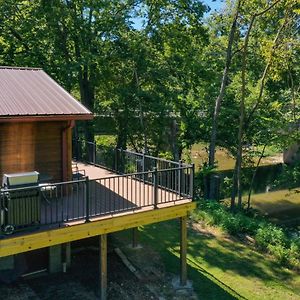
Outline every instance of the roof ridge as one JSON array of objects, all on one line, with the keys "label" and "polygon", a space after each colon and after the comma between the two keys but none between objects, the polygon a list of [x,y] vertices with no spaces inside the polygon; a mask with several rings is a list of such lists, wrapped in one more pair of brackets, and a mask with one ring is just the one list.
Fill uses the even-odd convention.
[{"label": "roof ridge", "polygon": [[42,68],[32,67],[24,67],[8,66],[0,66],[0,69],[7,69],[22,70],[42,70]]}]

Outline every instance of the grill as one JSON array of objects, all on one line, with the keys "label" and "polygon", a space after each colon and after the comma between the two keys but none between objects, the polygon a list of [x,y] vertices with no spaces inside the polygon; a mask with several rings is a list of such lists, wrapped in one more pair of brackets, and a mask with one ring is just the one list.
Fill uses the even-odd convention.
[{"label": "grill", "polygon": [[31,172],[8,174],[4,174],[2,183],[0,203],[0,222],[2,231],[6,234],[10,234],[15,231],[34,224],[39,224],[41,212],[40,206],[40,195],[38,186],[39,182],[39,173],[35,171]]}]

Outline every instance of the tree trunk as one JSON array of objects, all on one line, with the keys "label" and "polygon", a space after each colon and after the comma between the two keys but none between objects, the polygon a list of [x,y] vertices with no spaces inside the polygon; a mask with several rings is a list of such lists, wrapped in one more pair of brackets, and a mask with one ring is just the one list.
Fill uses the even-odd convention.
[{"label": "tree trunk", "polygon": [[246,63],[247,56],[248,46],[250,34],[256,17],[254,14],[251,19],[247,33],[245,39],[243,47],[242,64],[242,70],[241,77],[242,81],[241,90],[240,113],[239,129],[238,134],[238,148],[236,162],[236,181],[237,185],[238,203],[238,208],[241,209],[242,207],[242,184],[241,180],[242,176],[242,170],[243,148],[243,139],[244,131],[245,109],[246,87],[246,73],[247,61]]},{"label": "tree trunk", "polygon": [[[281,0],[277,0],[265,9],[258,13],[252,15],[246,35],[243,47],[242,64],[242,72],[241,76],[242,80],[241,91],[240,114],[239,128],[238,137],[238,146],[236,162],[236,174],[237,190],[236,190],[238,198],[238,206],[241,210],[242,206],[242,184],[241,180],[242,176],[242,171],[243,149],[243,143],[245,120],[245,109],[246,87],[246,80],[247,56],[249,40],[250,35],[255,21],[257,17],[261,16],[267,12]],[[260,90],[259,99],[261,99],[263,91],[264,85],[263,83]],[[264,82],[267,71],[269,67],[264,71],[263,82]],[[233,193],[232,202],[235,201],[235,193]]]},{"label": "tree trunk", "polygon": [[[94,105],[94,89],[90,79],[89,76],[90,75],[89,72],[87,64],[85,64],[82,69],[81,67],[79,73],[79,83],[81,100],[82,104],[86,106],[89,110],[93,111]],[[83,127],[84,125],[84,130],[85,140],[93,142],[94,140],[94,130],[93,121],[85,121]]]},{"label": "tree trunk", "polygon": [[[213,117],[210,142],[209,149],[209,159],[208,163],[209,167],[214,168],[215,166],[215,153],[217,133],[218,121],[221,105],[225,92],[228,82],[228,75],[232,59],[232,51],[235,33],[237,25],[237,21],[239,12],[240,5],[242,1],[238,0],[235,13],[233,17],[233,21],[231,27],[229,35],[227,48],[225,65],[221,82],[220,90],[215,102],[215,107]],[[210,189],[209,187],[210,185],[210,179],[209,177],[205,179],[207,187],[206,186],[208,192]],[[210,198],[209,192],[206,197]]]},{"label": "tree trunk", "polygon": [[218,121],[219,114],[221,105],[225,92],[227,86],[229,69],[231,64],[232,56],[232,50],[234,38],[235,33],[237,25],[237,20],[241,1],[239,0],[237,3],[237,5],[230,31],[227,48],[225,65],[222,78],[221,83],[219,94],[215,102],[215,106],[212,125],[211,136],[209,150],[209,166],[214,168],[215,162],[215,153],[216,141]]},{"label": "tree trunk", "polygon": [[253,186],[254,182],[258,169],[260,165],[260,163],[264,155],[265,150],[266,146],[266,144],[265,144],[262,151],[256,166],[255,170],[254,170],[250,185],[248,193],[247,205],[247,209],[250,209],[250,203],[252,191]]}]

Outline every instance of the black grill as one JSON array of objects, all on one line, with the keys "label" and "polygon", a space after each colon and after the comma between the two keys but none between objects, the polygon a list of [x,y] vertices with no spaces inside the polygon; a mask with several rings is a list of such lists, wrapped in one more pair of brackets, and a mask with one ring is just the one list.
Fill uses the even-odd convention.
[{"label": "black grill", "polygon": [[6,234],[10,234],[16,230],[22,229],[32,225],[40,223],[41,210],[40,197],[40,189],[38,188],[39,180],[39,173],[35,171],[32,172],[8,174],[4,174],[2,183],[0,203],[0,222],[2,231]]}]

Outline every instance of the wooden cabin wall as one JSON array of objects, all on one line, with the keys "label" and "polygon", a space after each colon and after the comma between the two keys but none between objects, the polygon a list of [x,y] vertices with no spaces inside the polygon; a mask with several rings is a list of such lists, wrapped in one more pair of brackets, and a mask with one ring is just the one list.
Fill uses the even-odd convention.
[{"label": "wooden cabin wall", "polygon": [[[0,123],[0,176],[1,180],[4,173],[14,173],[31,171],[35,170],[49,177],[49,181],[54,181],[71,180],[71,155],[69,154],[63,159],[62,151],[63,133],[68,124],[67,122],[46,122],[16,123],[11,122],[7,123]],[[68,133],[66,142],[68,149],[68,153],[71,153],[71,137]],[[63,178],[63,164],[67,164],[67,177]]]}]

